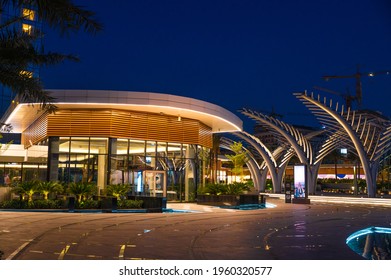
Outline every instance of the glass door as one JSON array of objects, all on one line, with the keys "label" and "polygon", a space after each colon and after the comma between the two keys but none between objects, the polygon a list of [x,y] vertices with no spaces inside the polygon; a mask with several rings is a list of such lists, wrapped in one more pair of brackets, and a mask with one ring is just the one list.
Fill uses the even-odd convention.
[{"label": "glass door", "polygon": [[166,178],[166,172],[164,171],[145,171],[145,190],[150,196],[159,197],[167,197]]}]

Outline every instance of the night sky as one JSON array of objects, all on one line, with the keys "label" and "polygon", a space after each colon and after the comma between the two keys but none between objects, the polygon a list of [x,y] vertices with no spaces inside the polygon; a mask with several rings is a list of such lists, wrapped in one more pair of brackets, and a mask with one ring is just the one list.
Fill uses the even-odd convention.
[{"label": "night sky", "polygon": [[[310,91],[344,102],[340,96],[314,89],[314,85],[344,94],[355,94],[355,82],[353,78],[322,80],[323,75],[351,75],[355,73],[358,64],[362,73],[391,70],[391,0],[304,0],[300,1],[282,0],[265,1],[260,0],[98,0],[77,0],[76,3],[96,12],[96,16],[104,26],[104,30],[95,35],[80,33],[63,38],[47,28],[44,42],[45,50],[78,55],[82,62],[67,62],[40,71],[46,89],[89,89],[143,91],[166,93],[195,98],[219,105],[233,112],[245,121],[247,132],[252,128],[247,127],[248,119],[236,111],[244,107],[267,113],[273,111],[283,115],[283,121],[293,124],[318,125],[315,119],[300,101],[293,96],[294,92]],[[362,78],[363,90],[363,108],[380,111],[387,116],[391,116],[391,73]]]}]

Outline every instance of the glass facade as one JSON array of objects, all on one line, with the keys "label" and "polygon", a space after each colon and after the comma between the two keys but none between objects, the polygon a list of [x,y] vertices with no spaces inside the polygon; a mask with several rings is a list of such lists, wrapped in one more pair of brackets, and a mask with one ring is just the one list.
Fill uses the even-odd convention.
[{"label": "glass facade", "polygon": [[165,196],[170,200],[183,201],[192,201],[196,198],[197,187],[205,182],[206,174],[205,162],[199,157],[200,151],[209,150],[198,145],[114,138],[82,137],[49,137],[49,144],[48,179],[67,183],[76,182],[91,182],[96,183],[101,192],[106,185],[113,184],[128,184],[130,193],[134,195]]},{"label": "glass facade", "polygon": [[[206,183],[215,181],[214,166],[218,159],[211,161],[214,149],[213,133],[217,131],[229,131],[240,127],[239,119],[222,108],[199,101],[182,97],[178,101],[170,95],[127,91],[95,91],[53,90],[50,95],[58,101],[58,109],[55,114],[35,114],[37,110],[23,103],[18,104],[14,110],[5,115],[11,123],[15,124],[15,133],[21,133],[18,149],[18,155],[7,150],[5,154],[0,155],[0,162],[15,161],[23,165],[36,161],[47,168],[39,175],[34,175],[30,172],[25,175],[15,175],[14,177],[38,178],[43,181],[58,181],[66,185],[81,183],[95,183],[101,195],[107,185],[126,184],[131,195],[144,195],[161,196],[178,201],[192,201],[196,199],[197,190],[202,188]],[[140,100],[148,106],[148,111],[138,111]],[[188,106],[202,107],[202,111],[189,110]],[[176,114],[177,110],[183,110],[183,114],[179,120]],[[85,100],[76,106],[71,105],[76,100]],[[37,151],[36,155],[29,155],[32,151]]]},{"label": "glass facade", "polygon": [[107,158],[107,138],[64,137],[59,137],[58,158],[58,180],[62,182],[97,182],[98,178],[98,165],[99,159],[104,162]]},{"label": "glass facade", "polygon": [[0,162],[0,186],[6,186],[13,185],[18,182],[24,181],[39,180],[43,181],[46,179],[47,167],[46,163],[31,163],[21,162],[23,163],[17,162]]}]

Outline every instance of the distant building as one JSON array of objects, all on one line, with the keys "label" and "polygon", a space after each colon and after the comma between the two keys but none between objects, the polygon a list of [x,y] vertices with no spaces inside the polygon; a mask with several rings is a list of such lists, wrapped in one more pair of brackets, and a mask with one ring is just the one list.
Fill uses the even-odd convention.
[{"label": "distant building", "polygon": [[[12,25],[2,28],[12,30],[10,29],[18,30],[25,33],[30,34],[35,30],[42,30],[42,24],[37,18],[36,10],[31,4],[27,4],[28,0],[22,8],[17,8],[10,5],[2,6],[0,12],[0,24],[3,24],[14,18],[23,17],[23,19],[15,22]],[[0,115],[3,115],[8,108],[14,101],[16,94],[6,87],[0,84]],[[40,76],[39,75],[39,69],[35,67],[29,67],[22,73],[36,77]],[[36,41],[36,46],[40,47],[41,43],[41,39]]]}]

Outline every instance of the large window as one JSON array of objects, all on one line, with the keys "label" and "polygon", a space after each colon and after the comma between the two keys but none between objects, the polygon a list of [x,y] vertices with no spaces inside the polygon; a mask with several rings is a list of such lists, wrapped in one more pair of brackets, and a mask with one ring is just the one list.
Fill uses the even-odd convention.
[{"label": "large window", "polygon": [[[171,200],[188,201],[194,200],[198,184],[203,182],[198,178],[204,178],[205,174],[198,158],[200,149],[205,150],[199,146],[185,144],[138,140],[78,137],[59,137],[58,175],[59,181],[70,182],[95,182],[101,190],[106,184],[129,184],[129,189],[133,194],[150,195],[160,194],[158,187],[165,186],[167,198]],[[159,180],[151,180],[152,177],[159,176]],[[151,186],[157,182],[160,186]],[[150,192],[152,188],[156,192]],[[164,184],[160,181],[164,179]]]},{"label": "large window", "polygon": [[32,26],[29,24],[23,23],[22,25],[22,29],[24,33],[26,33],[30,35],[32,32]]},{"label": "large window", "polygon": [[111,161],[110,174],[110,179],[109,184],[129,184],[130,186],[134,186],[137,184],[138,172],[146,169],[145,141],[134,140],[124,139],[111,139],[111,146],[112,148],[110,156]]},{"label": "large window", "polygon": [[58,177],[59,181],[68,183],[75,182],[94,182],[103,187],[105,185],[107,173],[106,171],[107,161],[107,146],[108,138],[70,137],[60,137],[59,142],[59,150]]},{"label": "large window", "polygon": [[31,10],[32,9],[23,8],[22,12],[22,16],[27,20],[34,21],[35,17],[35,11]]},{"label": "large window", "polygon": [[22,162],[24,163],[12,162],[7,163],[0,163],[0,186],[15,186],[18,182],[25,181],[30,181],[35,180],[44,181],[46,178],[46,173],[47,169],[46,167],[46,163],[30,163]]}]

